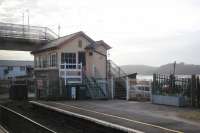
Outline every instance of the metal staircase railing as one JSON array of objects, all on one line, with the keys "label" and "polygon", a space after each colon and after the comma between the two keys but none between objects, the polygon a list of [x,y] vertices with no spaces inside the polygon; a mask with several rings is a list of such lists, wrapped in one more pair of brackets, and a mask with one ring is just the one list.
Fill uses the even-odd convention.
[{"label": "metal staircase railing", "polygon": [[105,93],[99,84],[97,80],[93,77],[91,77],[92,80],[96,88],[98,89],[99,93],[103,95],[103,97],[106,97],[106,94]]},{"label": "metal staircase railing", "polygon": [[121,68],[116,64],[112,61],[110,59],[108,62],[108,68],[107,68],[109,72],[110,75],[114,78],[115,84],[115,97],[117,98],[124,99],[126,96],[126,77],[128,74],[121,69],[123,68]]},{"label": "metal staircase railing", "polygon": [[116,78],[125,78],[128,74],[120,67],[111,60],[108,60],[109,66],[108,64],[109,68],[108,69],[111,74]]},{"label": "metal staircase railing", "polygon": [[83,81],[83,82],[86,86],[92,99],[107,99],[106,95],[102,89],[98,84],[98,83],[95,78],[90,78],[86,76],[84,76]]}]

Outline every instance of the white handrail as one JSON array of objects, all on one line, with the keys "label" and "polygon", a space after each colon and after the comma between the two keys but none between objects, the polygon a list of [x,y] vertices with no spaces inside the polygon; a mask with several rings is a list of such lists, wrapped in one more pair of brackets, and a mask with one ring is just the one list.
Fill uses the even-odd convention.
[{"label": "white handrail", "polygon": [[[64,78],[65,82],[65,85],[68,83],[66,82],[71,83],[82,83],[82,63],[76,64],[78,63],[74,64],[76,63],[63,63],[65,64],[60,64],[59,71],[60,71],[60,77]],[[70,75],[69,71],[70,72],[74,72],[76,73],[74,76],[74,73]],[[64,75],[62,74],[61,73],[64,73]]]},{"label": "white handrail", "polygon": [[[60,64],[60,69],[82,69],[82,63],[76,64],[78,63],[62,63],[64,64]],[[63,68],[61,67],[64,66]],[[68,67],[67,68],[67,66],[68,66]],[[69,67],[70,66],[72,67]],[[73,67],[74,66],[76,67]]]}]

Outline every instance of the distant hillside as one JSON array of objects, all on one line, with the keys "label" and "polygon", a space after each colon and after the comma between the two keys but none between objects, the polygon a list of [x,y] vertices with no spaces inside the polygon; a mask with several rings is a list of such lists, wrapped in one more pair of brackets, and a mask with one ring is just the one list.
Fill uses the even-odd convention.
[{"label": "distant hillside", "polygon": [[[166,64],[159,67],[155,67],[142,65],[127,65],[121,66],[124,71],[128,73],[133,73],[137,72],[139,74],[149,75],[154,73],[169,74],[173,72],[173,64]],[[180,63],[176,64],[176,74],[183,74],[187,75],[196,74],[200,74],[200,65],[195,65],[189,64]]]},{"label": "distant hillside", "polygon": [[141,74],[150,75],[155,72],[153,71],[156,71],[157,67],[148,66],[144,65],[123,65],[125,66],[121,66],[123,70],[127,73],[136,73]]}]

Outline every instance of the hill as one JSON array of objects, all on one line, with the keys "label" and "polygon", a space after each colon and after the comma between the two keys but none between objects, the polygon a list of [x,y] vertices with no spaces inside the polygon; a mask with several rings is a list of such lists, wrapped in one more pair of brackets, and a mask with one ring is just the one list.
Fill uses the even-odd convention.
[{"label": "hill", "polygon": [[[171,63],[172,64],[168,63],[170,64],[166,64],[159,67],[148,66],[144,65],[127,65],[121,66],[124,71],[128,73],[133,73],[137,72],[138,74],[149,75],[154,74],[152,73],[168,74],[172,73],[173,71],[173,64]],[[181,75],[181,74],[186,75],[196,74],[200,74],[200,65],[187,64],[183,63],[179,63],[177,64],[176,65],[176,74]]]}]

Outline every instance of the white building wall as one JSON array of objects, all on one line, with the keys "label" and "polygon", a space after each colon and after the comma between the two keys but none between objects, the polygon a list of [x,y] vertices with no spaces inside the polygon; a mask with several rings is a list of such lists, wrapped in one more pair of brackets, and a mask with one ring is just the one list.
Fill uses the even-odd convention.
[{"label": "white building wall", "polygon": [[6,68],[7,67],[0,66],[0,80],[3,79],[4,79],[4,71]]},{"label": "white building wall", "polygon": [[7,79],[8,77],[12,77],[13,79],[13,77],[26,75],[26,67],[25,70],[20,70],[20,66],[13,66],[13,70],[9,70],[9,72],[5,75],[4,71],[9,67],[1,66],[0,67],[0,79]]}]

